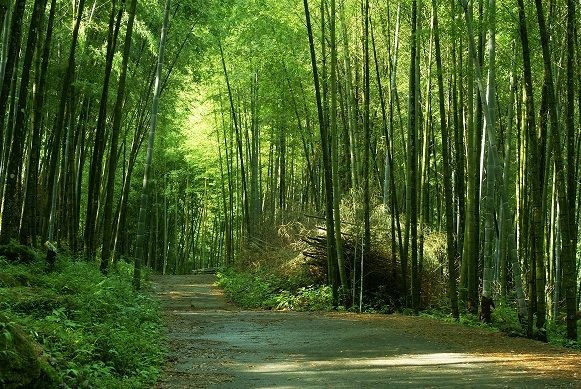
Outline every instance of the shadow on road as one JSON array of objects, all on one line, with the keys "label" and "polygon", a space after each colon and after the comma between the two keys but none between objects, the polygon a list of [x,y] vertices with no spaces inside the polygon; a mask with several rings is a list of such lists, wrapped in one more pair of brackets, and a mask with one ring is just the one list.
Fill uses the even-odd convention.
[{"label": "shadow on road", "polygon": [[550,377],[526,368],[528,365],[543,364],[548,361],[545,357],[519,353],[473,353],[470,345],[441,343],[439,339],[430,339],[384,316],[385,320],[367,320],[368,315],[303,313],[296,312],[241,311],[226,303],[220,291],[211,285],[215,279],[210,276],[168,276],[154,278],[154,289],[164,303],[170,342],[170,357],[165,375],[159,383],[159,388],[190,388],[205,387],[228,388],[337,388],[418,387],[575,387],[576,383],[571,377]]}]

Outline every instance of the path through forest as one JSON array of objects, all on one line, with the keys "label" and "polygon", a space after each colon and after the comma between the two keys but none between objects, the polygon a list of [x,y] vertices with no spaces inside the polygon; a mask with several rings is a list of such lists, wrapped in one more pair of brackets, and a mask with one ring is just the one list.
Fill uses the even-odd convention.
[{"label": "path through forest", "polygon": [[428,318],[393,315],[361,315],[341,313],[312,313],[257,311],[242,311],[226,302],[220,290],[213,286],[216,277],[209,275],[157,276],[153,278],[153,288],[163,303],[170,341],[169,360],[157,388],[301,388],[450,387],[578,387],[581,376],[581,354],[520,338],[513,338],[483,330],[445,323]]}]

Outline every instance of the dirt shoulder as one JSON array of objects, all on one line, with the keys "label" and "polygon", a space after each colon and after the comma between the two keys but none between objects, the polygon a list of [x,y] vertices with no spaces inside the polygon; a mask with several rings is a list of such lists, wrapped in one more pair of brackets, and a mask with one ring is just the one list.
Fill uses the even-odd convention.
[{"label": "dirt shoulder", "polygon": [[555,347],[526,339],[512,338],[482,329],[466,327],[429,318],[394,315],[364,315],[340,313],[322,313],[243,311],[227,303],[220,290],[213,286],[214,277],[207,275],[153,277],[153,288],[163,303],[170,345],[170,354],[164,375],[158,384],[159,388],[259,388],[282,387],[287,388],[418,387],[578,387],[581,373],[581,353]]}]

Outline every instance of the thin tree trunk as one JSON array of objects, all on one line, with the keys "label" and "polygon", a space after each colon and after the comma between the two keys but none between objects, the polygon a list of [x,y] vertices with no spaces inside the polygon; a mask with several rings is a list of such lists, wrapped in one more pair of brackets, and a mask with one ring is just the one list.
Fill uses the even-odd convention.
[{"label": "thin tree trunk", "polygon": [[255,234],[259,227],[261,221],[260,192],[259,161],[260,141],[259,112],[259,106],[260,102],[258,89],[259,85],[258,80],[258,73],[254,72],[252,77],[251,90],[251,131],[252,137],[250,151],[250,158],[249,158],[251,167],[250,200],[252,230]]},{"label": "thin tree trunk", "polygon": [[107,165],[107,178],[106,197],[104,207],[104,212],[103,235],[101,261],[100,267],[102,272],[106,274],[110,257],[116,254],[111,252],[111,245],[113,238],[113,199],[115,183],[115,177],[117,162],[117,152],[119,135],[121,131],[122,110],[125,97],[125,89],[132,36],[137,0],[131,0],[128,16],[121,68],[119,78],[116,101],[113,113],[113,122],[109,157]]},{"label": "thin tree trunk", "polygon": [[[419,210],[418,227],[418,267],[419,293],[421,293],[421,283],[423,270],[425,230],[424,224],[429,220],[429,212],[430,208],[429,197],[429,143],[432,112],[431,111],[431,100],[432,78],[431,74],[433,51],[433,24],[434,20],[432,12],[430,36],[428,47],[428,57],[426,77],[427,81],[426,86],[424,118],[424,125],[421,131],[418,132],[418,136],[422,141],[420,160],[419,191],[419,201],[418,206]],[[418,83],[418,92],[419,90],[419,81]]]},{"label": "thin tree trunk", "polygon": [[345,5],[343,4],[340,8],[340,12],[342,36],[342,43],[344,52],[346,92],[346,103],[349,126],[349,143],[350,145],[349,152],[351,171],[350,169],[352,187],[357,189],[359,182],[358,174],[359,170],[358,166],[359,162],[357,158],[357,140],[356,136],[357,128],[357,108],[353,89],[352,71],[348,37],[347,32],[347,26],[345,18]]},{"label": "thin tree trunk", "polygon": [[227,69],[221,42],[219,40],[219,46],[224,76],[226,81],[229,99],[232,118],[236,135],[236,141],[238,148],[242,185],[242,197],[244,219],[246,232],[251,236],[250,223],[249,199],[248,196],[246,172],[244,164],[244,154],[242,146],[242,141],[240,133],[238,116],[234,105],[234,101]]},{"label": "thin tree trunk", "polygon": [[[226,189],[224,181],[225,181],[224,170],[224,158],[222,154],[222,150],[220,136],[220,131],[216,131],[217,140],[218,144],[218,152],[220,167],[220,179],[222,199],[222,204],[224,215],[224,229],[225,251],[226,257],[224,265],[228,266],[231,264],[233,257],[231,239],[231,228],[230,211],[228,205]],[[228,163],[227,156],[226,154],[226,165]],[[224,120],[222,124],[223,128],[225,125]],[[230,180],[230,176],[227,176],[226,179]],[[218,122],[216,119],[216,123]]]},{"label": "thin tree trunk", "polygon": [[418,35],[418,13],[417,0],[412,1],[410,59],[409,88],[409,115],[407,149],[407,160],[408,182],[407,188],[408,204],[407,215],[410,234],[410,247],[411,251],[410,255],[412,271],[411,284],[412,293],[411,306],[416,312],[419,308],[420,298],[420,289],[418,267],[418,241],[417,188],[417,154],[416,150],[418,129],[419,125],[419,86],[418,82],[419,74]]},{"label": "thin tree trunk", "polygon": [[149,177],[153,156],[153,150],[159,105],[163,59],[166,45],[170,6],[171,0],[166,0],[164,10],[164,15],[160,41],[153,98],[151,119],[146,160],[145,164],[143,186],[140,205],[136,245],[136,253],[134,267],[133,283],[134,289],[139,290],[141,285],[141,267],[145,252],[145,236],[146,222],[148,210],[149,182]]},{"label": "thin tree trunk", "polygon": [[363,157],[363,216],[364,228],[363,251],[363,256],[367,255],[371,249],[370,202],[369,166],[371,142],[370,109],[370,70],[369,47],[369,0],[365,0],[364,5],[364,22],[363,45],[364,67],[364,84],[363,88],[364,100],[363,128],[364,132]]},{"label": "thin tree trunk", "polygon": [[336,28],[336,4],[335,0],[331,0],[330,36],[331,66],[331,103],[330,120],[331,150],[332,170],[333,192],[333,215],[337,255],[337,266],[342,289],[344,293],[347,293],[349,286],[349,281],[347,277],[341,230],[340,201],[339,164],[339,157],[338,153],[339,143],[339,132],[337,122],[337,96],[338,92],[337,65]]},{"label": "thin tree trunk", "polygon": [[[10,21],[10,30],[5,32],[5,36],[8,36],[8,41],[3,44],[6,45],[6,58],[3,67],[2,83],[0,91],[0,143],[6,138],[6,144],[0,145],[0,152],[3,162],[9,154],[10,150],[10,137],[4,133],[5,128],[4,123],[9,110],[8,102],[13,81],[13,76],[17,71],[16,66],[20,50],[22,34],[22,27],[26,0],[16,0],[13,5],[12,13]],[[6,235],[3,231],[2,236]]]},{"label": "thin tree trunk", "polygon": [[[38,28],[46,4],[46,0],[35,0],[29,28],[21,75],[19,95],[15,113],[16,117],[12,141],[12,145],[7,167],[6,175],[7,179],[6,184],[6,189],[4,193],[4,207],[2,217],[2,235],[6,235],[13,238],[19,236],[21,244],[32,244],[33,236],[29,234],[29,228],[26,228],[26,233],[19,234],[19,230],[21,217],[21,205],[20,201],[22,197],[20,185],[19,172],[22,165],[25,138],[27,130],[25,116],[29,98],[29,90],[30,78],[33,62],[33,56],[36,49],[38,37]],[[27,219],[25,224],[29,225],[33,220]],[[28,180],[35,180],[36,176],[29,177]]]},{"label": "thin tree trunk", "polygon": [[[7,115],[9,94],[13,84],[16,80],[17,66],[22,34],[22,27],[24,16],[25,0],[17,0],[14,5],[11,22],[10,35],[7,51],[7,56],[3,81],[0,93],[0,139],[6,139],[4,154],[0,161],[8,161],[5,172],[0,175],[5,181],[0,178],[0,193],[6,185],[6,190],[2,193],[4,201],[0,234],[0,243],[5,244],[11,239],[16,239],[19,233],[20,212],[18,202],[20,177],[17,172],[21,157],[24,139],[23,128],[17,129],[13,136],[10,135],[11,122],[8,122],[6,136],[4,132],[4,123]],[[16,156],[18,161],[13,161]]]},{"label": "thin tree trunk", "polygon": [[[116,14],[117,1],[113,0],[111,4],[111,12],[109,20],[109,29],[107,41],[107,48],[105,66],[105,71],[101,93],[98,117],[96,126],[94,146],[91,161],[88,188],[88,196],[84,235],[86,256],[91,259],[95,256],[97,240],[99,199],[101,195],[102,164],[106,142],[105,131],[107,115],[109,88],[110,81],[117,41],[125,0],[122,0],[122,4]],[[106,271],[105,267],[102,271]]]},{"label": "thin tree trunk", "polygon": [[[328,273],[328,281],[335,292],[338,281],[333,278],[335,264],[337,263],[336,257],[335,237],[333,215],[333,195],[332,172],[332,166],[328,144],[328,135],[325,123],[321,94],[316,56],[310,14],[308,4],[308,0],[303,0],[309,43],[311,61],[311,65],[313,70],[313,77],[315,94],[320,131],[321,142],[322,146],[323,168],[324,183],[326,198],[326,221]],[[337,296],[334,295],[333,303],[337,303]]]},{"label": "thin tree trunk", "polygon": [[[575,239],[573,235],[574,229],[574,220],[569,213],[572,208],[569,199],[567,184],[567,177],[562,156],[561,128],[559,124],[559,119],[556,96],[553,79],[552,60],[549,44],[549,36],[546,26],[545,16],[541,0],[535,0],[543,57],[545,76],[545,82],[547,87],[550,123],[551,123],[550,149],[553,155],[559,206],[561,210],[559,216],[562,238],[562,246],[561,259],[563,266],[563,278],[567,310],[567,338],[577,340],[576,310],[577,306],[576,301],[575,247],[573,246]],[[542,339],[545,334],[544,284],[537,286],[537,292],[543,287],[543,296],[537,296],[537,305],[540,301],[542,306],[537,308],[537,328]],[[544,281],[544,270],[541,275],[537,274],[537,283]]]},{"label": "thin tree trunk", "polygon": [[[531,253],[532,255],[531,262],[544,261],[543,238],[543,228],[541,215],[543,190],[542,188],[544,168],[541,164],[543,157],[544,151],[540,148],[541,144],[538,139],[540,134],[536,127],[535,120],[534,98],[532,80],[531,62],[526,19],[525,8],[523,0],[518,0],[519,14],[519,27],[523,61],[523,68],[525,100],[525,128],[529,151],[530,160],[527,162],[530,170],[531,190],[532,216],[532,223],[530,234]],[[524,315],[522,304],[524,303],[519,303],[519,318],[523,323],[528,317]]]},{"label": "thin tree trunk", "polygon": [[485,239],[484,258],[483,281],[481,305],[481,316],[483,321],[489,323],[492,321],[491,314],[491,310],[494,305],[493,296],[494,261],[496,233],[494,226],[496,217],[495,208],[496,201],[495,190],[495,184],[497,177],[498,166],[496,144],[489,134],[494,132],[496,124],[495,99],[496,90],[495,81],[495,57],[496,35],[496,0],[489,0],[488,5],[488,40],[488,76],[486,92],[486,107],[482,108],[487,110],[485,121],[489,149],[487,159],[486,192],[486,197],[484,206],[486,218],[485,223]]},{"label": "thin tree trunk", "polygon": [[[467,165],[466,208],[466,214],[462,261],[460,298],[466,305],[466,309],[471,313],[476,313],[478,308],[478,296],[477,273],[479,253],[479,188],[478,157],[480,153],[478,138],[479,131],[474,127],[474,104],[473,100],[474,92],[474,76],[472,72],[468,72],[467,79],[466,135]],[[470,5],[466,11],[471,17],[472,9]]]},{"label": "thin tree trunk", "polygon": [[574,102],[574,88],[575,84],[574,73],[575,41],[576,21],[575,0],[567,0],[567,99],[565,119],[568,169],[567,183],[568,207],[564,212],[573,216],[569,218],[572,224],[567,225],[569,230],[565,236],[569,241],[564,245],[564,249],[569,248],[564,265],[563,280],[565,292],[567,320],[567,338],[577,341],[577,288],[578,276],[576,262],[576,253],[578,228],[575,216],[576,212],[577,184],[575,149],[575,133],[576,129],[574,118],[575,111]]},{"label": "thin tree trunk", "polygon": [[38,200],[39,168],[41,145],[41,135],[43,120],[43,110],[51,41],[52,41],[53,28],[56,5],[56,0],[52,0],[51,5],[43,47],[42,56],[37,56],[37,62],[42,57],[38,76],[37,89],[34,96],[32,115],[32,137],[30,154],[27,167],[28,177],[23,212],[23,217],[21,229],[21,242],[26,237],[30,236],[34,245],[36,237],[39,233],[38,227],[41,207]]},{"label": "thin tree trunk", "polygon": [[434,18],[433,24],[437,72],[437,77],[439,97],[440,128],[442,143],[443,177],[446,223],[447,249],[448,273],[448,291],[451,307],[452,315],[455,319],[459,319],[459,313],[457,289],[456,260],[456,244],[454,236],[454,229],[452,187],[452,171],[449,152],[449,138],[446,120],[445,99],[444,94],[443,73],[438,21],[436,0],[432,0],[432,7]]},{"label": "thin tree trunk", "polygon": [[47,183],[48,199],[46,209],[46,221],[47,237],[49,241],[53,241],[56,207],[57,185],[57,168],[59,157],[62,133],[64,125],[65,114],[65,110],[68,103],[75,70],[75,56],[78,40],[80,25],[83,16],[85,0],[79,0],[75,22],[72,35],[72,39],[69,53],[67,67],[62,82],[62,88],[53,133],[53,142],[50,153],[50,159],[47,176]]},{"label": "thin tree trunk", "polygon": [[119,207],[117,214],[116,229],[113,251],[127,254],[126,243],[127,237],[124,232],[127,215],[127,207],[131,184],[132,174],[136,161],[138,152],[146,136],[146,128],[147,116],[145,112],[147,108],[146,102],[149,98],[155,81],[155,69],[153,69],[151,78],[147,84],[146,92],[141,93],[142,97],[142,101],[139,105],[137,122],[131,148],[128,159],[123,181],[122,198],[121,196]]}]

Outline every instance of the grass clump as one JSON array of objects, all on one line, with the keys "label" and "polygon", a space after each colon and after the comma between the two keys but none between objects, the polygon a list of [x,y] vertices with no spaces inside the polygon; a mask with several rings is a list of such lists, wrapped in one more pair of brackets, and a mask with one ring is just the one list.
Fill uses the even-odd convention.
[{"label": "grass clump", "polygon": [[[62,257],[57,262],[55,271],[48,273],[44,271],[44,262],[38,261],[24,265],[0,260],[0,313],[12,327],[19,329],[37,351],[37,357],[45,376],[36,376],[35,381],[43,381],[43,387],[84,387],[125,388],[149,387],[154,383],[164,358],[162,329],[159,306],[149,295],[133,292],[131,284],[132,267],[121,262],[116,271],[104,278],[95,263],[77,262]],[[46,375],[52,376],[52,380],[46,381]]]}]

